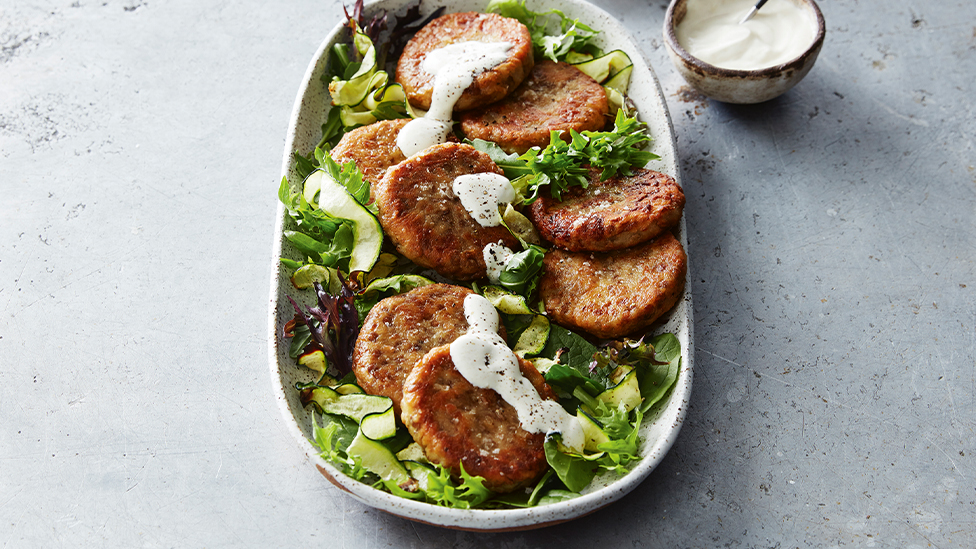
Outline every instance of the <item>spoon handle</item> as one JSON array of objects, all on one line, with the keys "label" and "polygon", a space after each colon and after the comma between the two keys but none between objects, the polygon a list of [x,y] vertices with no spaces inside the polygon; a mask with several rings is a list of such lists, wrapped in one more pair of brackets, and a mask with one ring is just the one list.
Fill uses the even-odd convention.
[{"label": "spoon handle", "polygon": [[750,10],[746,15],[739,23],[740,25],[750,20],[763,6],[768,0],[759,0]]}]

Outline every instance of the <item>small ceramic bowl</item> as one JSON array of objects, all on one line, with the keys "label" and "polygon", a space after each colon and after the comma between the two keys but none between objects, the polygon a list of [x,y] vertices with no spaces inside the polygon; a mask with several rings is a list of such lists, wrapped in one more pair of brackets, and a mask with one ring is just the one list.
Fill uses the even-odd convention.
[{"label": "small ceramic bowl", "polygon": [[802,80],[814,65],[823,44],[825,33],[825,23],[820,9],[813,0],[789,0],[810,14],[810,23],[816,27],[814,40],[802,54],[786,63],[756,70],[740,70],[721,68],[705,62],[691,55],[678,41],[675,30],[687,14],[687,4],[696,0],[672,0],[665,17],[664,28],[665,43],[672,61],[684,79],[693,87],[706,96],[724,102],[740,104],[754,104],[772,99],[786,92]]}]

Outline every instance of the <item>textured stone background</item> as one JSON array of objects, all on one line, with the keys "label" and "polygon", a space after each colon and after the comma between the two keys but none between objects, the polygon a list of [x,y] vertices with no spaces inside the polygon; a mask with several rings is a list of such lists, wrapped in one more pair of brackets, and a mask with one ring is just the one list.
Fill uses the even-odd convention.
[{"label": "textured stone background", "polygon": [[287,121],[306,65],[339,14],[338,1],[0,1],[0,547],[114,546],[173,547],[538,547],[973,547],[976,543],[976,269],[976,164],[972,83],[976,70],[976,3],[864,0],[822,2],[829,33],[820,59],[810,75],[788,95],[759,106],[728,106],[689,91],[668,61],[661,42],[664,0],[608,0],[604,8],[627,22],[661,78],[676,129],[686,194],[696,324],[695,389],[686,425],[670,454],[645,483],[617,504],[570,524],[529,533],[477,535],[413,524],[362,506],[328,484],[306,460],[286,431],[271,393],[264,334],[278,173]]}]

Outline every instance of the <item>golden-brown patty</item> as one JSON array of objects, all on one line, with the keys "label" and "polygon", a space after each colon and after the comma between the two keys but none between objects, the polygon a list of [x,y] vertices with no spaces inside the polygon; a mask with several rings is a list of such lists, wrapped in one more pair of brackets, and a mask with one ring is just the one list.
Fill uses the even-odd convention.
[{"label": "golden-brown patty", "polygon": [[470,215],[452,189],[454,179],[461,175],[481,173],[504,174],[488,156],[465,144],[446,143],[431,147],[407,159],[389,170],[379,184],[374,186],[373,192],[379,211],[379,219],[386,234],[396,246],[399,252],[422,267],[430,268],[447,277],[465,281],[484,277],[487,271],[482,251],[487,244],[501,242],[512,249],[520,243],[504,226],[483,227]]},{"label": "golden-brown patty", "polygon": [[331,152],[332,159],[341,165],[350,161],[354,161],[366,180],[372,183],[378,182],[386,172],[388,168],[404,161],[405,157],[397,145],[396,139],[399,132],[411,119],[398,119],[381,121],[357,128],[345,134],[336,145]]},{"label": "golden-brown patty", "polygon": [[563,139],[569,141],[569,129],[581,132],[585,130],[596,131],[605,127],[609,110],[608,101],[603,87],[592,78],[569,64],[545,60],[536,64],[526,81],[513,92],[500,101],[478,110],[465,112],[460,117],[462,131],[470,139],[477,138],[495,142],[506,152],[523,154],[534,145],[544,149],[550,142],[550,131],[559,130]]},{"label": "golden-brown patty", "polygon": [[455,105],[455,110],[462,111],[491,103],[500,99],[518,86],[530,72],[534,64],[531,36],[526,26],[516,20],[497,15],[473,12],[463,12],[444,15],[432,21],[422,28],[407,44],[397,63],[396,81],[401,83],[411,104],[425,110],[430,108],[433,86],[433,76],[422,69],[427,53],[454,43],[474,41],[485,42],[510,42],[512,46],[505,61],[475,77],[474,82],[463,93]]},{"label": "golden-brown patty", "polygon": [[[413,369],[404,383],[401,418],[414,439],[423,449],[428,460],[450,469],[455,476],[461,476],[460,465],[468,474],[485,477],[485,487],[498,492],[509,492],[532,483],[548,466],[543,449],[544,433],[532,434],[521,428],[516,410],[493,390],[475,387],[456,370],[450,354],[450,344],[432,349]],[[519,359],[521,372],[544,398],[555,400],[555,396],[540,374],[530,362]]]},{"label": "golden-brown patty", "polygon": [[[365,319],[355,345],[352,367],[359,385],[368,393],[390,397],[393,401],[396,414],[400,414],[403,383],[413,367],[427,352],[436,347],[450,343],[467,331],[468,324],[465,318],[463,304],[465,297],[473,292],[467,288],[444,284],[433,284],[383,299],[373,307]],[[498,331],[504,336],[504,326]]]},{"label": "golden-brown patty", "polygon": [[589,187],[573,187],[562,193],[561,201],[544,194],[531,204],[528,215],[543,238],[562,248],[572,251],[606,251],[627,248],[653,238],[678,222],[682,214],[685,198],[682,189],[672,177],[652,170],[635,169],[632,176],[617,175],[605,181],[600,181],[600,170],[591,169]]},{"label": "golden-brown patty", "polygon": [[684,288],[687,265],[686,255],[679,241],[668,231],[654,240],[636,247],[607,253],[597,252],[569,252],[553,249],[544,257],[544,273],[540,281],[539,289],[547,314],[558,324],[574,329],[582,330],[602,338],[619,338],[647,327],[676,304]]}]

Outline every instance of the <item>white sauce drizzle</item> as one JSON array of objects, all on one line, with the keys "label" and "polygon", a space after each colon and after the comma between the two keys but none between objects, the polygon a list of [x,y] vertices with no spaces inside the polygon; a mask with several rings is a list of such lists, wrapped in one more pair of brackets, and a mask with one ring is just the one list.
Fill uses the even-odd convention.
[{"label": "white sauce drizzle", "polygon": [[576,418],[565,411],[557,402],[543,399],[531,383],[521,374],[517,357],[497,332],[499,323],[497,311],[489,301],[480,295],[467,295],[464,302],[465,316],[469,326],[467,333],[454,341],[450,346],[451,357],[455,367],[468,382],[477,387],[496,391],[503,400],[515,408],[522,428],[531,433],[561,433],[563,445],[574,451],[583,452],[585,437],[581,426]]},{"label": "white sauce drizzle", "polygon": [[397,145],[405,156],[409,157],[433,145],[446,142],[447,138],[451,131],[452,123],[435,120],[428,118],[417,118],[407,123],[399,132],[397,136]]},{"label": "white sauce drizzle", "polygon": [[454,106],[463,93],[473,82],[477,75],[500,64],[508,58],[508,54],[513,45],[511,42],[479,42],[457,42],[429,52],[422,63],[422,69],[433,76],[433,90],[430,108],[424,117],[409,122],[398,134],[397,145],[407,158],[433,145],[445,142],[450,131]]},{"label": "white sauce drizzle", "polygon": [[501,216],[498,210],[500,205],[513,202],[517,195],[509,180],[504,176],[494,173],[478,173],[458,176],[452,183],[452,190],[459,199],[462,205],[476,222],[483,227],[494,227],[501,224]]},{"label": "white sauce drizzle", "polygon": [[428,73],[434,76],[432,102],[427,115],[438,120],[451,120],[454,106],[464,91],[473,83],[476,76],[498,65],[506,60],[513,45],[511,42],[486,42],[471,41],[454,43],[430,52],[425,57],[422,67]]},{"label": "white sauce drizzle", "polygon": [[690,54],[714,66],[730,69],[747,70],[769,67],[788,62],[800,55],[813,43],[815,36],[815,26],[806,12],[789,0],[770,0],[750,21],[740,25],[739,21],[755,4],[755,0],[688,0],[687,13],[675,30],[678,41]]},{"label": "white sauce drizzle", "polygon": [[500,241],[497,243],[490,243],[483,248],[483,255],[487,268],[487,277],[492,284],[499,284],[501,274],[507,261],[514,255],[513,251]]}]

